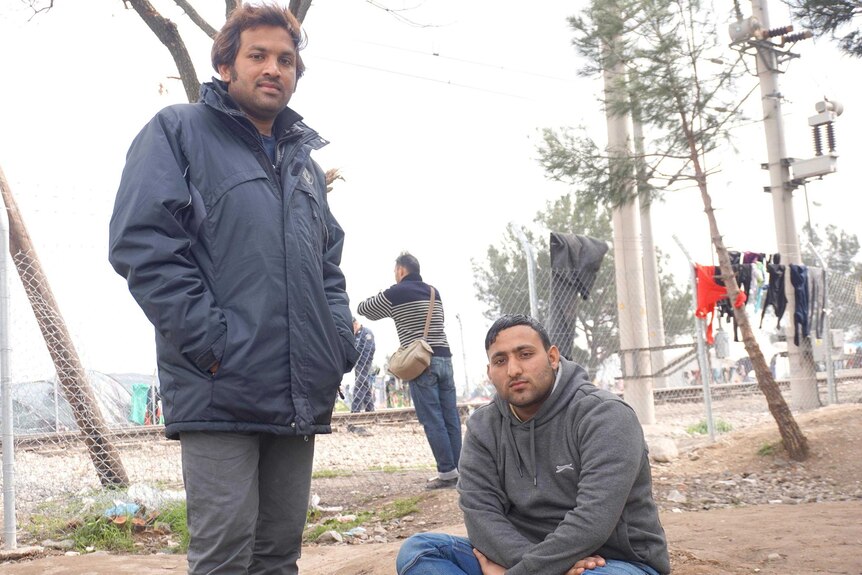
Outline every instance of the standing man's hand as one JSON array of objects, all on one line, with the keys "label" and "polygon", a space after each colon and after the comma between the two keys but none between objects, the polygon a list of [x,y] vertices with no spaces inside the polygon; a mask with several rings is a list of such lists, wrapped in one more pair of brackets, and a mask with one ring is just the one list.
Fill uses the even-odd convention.
[{"label": "standing man's hand", "polygon": [[479,562],[483,575],[505,575],[506,569],[500,565],[495,563],[488,558],[474,547],[473,552]]},{"label": "standing man's hand", "polygon": [[580,575],[586,571],[605,565],[605,559],[597,555],[587,557],[576,562],[575,565],[568,570],[564,575]]}]

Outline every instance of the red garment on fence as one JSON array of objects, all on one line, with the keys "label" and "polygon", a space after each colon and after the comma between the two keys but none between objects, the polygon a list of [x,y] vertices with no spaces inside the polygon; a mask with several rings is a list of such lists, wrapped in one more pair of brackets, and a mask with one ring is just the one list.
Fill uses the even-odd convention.
[{"label": "red garment on fence", "polygon": [[[716,266],[702,266],[695,264],[697,291],[697,303],[696,316],[700,318],[706,318],[706,337],[708,345],[714,343],[712,328],[715,307],[718,302],[727,298],[727,291],[726,287],[717,283],[715,279]],[[746,298],[745,294],[740,289],[733,307],[738,308],[745,304]]]}]

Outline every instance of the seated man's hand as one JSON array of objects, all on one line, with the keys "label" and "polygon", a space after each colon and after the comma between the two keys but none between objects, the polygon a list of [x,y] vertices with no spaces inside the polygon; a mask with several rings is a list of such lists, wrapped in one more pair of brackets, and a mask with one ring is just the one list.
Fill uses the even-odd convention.
[{"label": "seated man's hand", "polygon": [[502,566],[493,562],[474,547],[473,552],[479,562],[483,575],[505,575],[506,569]]},{"label": "seated man's hand", "polygon": [[605,560],[600,556],[596,555],[587,557],[576,562],[575,565],[568,570],[564,575],[580,575],[588,570],[605,565]]}]

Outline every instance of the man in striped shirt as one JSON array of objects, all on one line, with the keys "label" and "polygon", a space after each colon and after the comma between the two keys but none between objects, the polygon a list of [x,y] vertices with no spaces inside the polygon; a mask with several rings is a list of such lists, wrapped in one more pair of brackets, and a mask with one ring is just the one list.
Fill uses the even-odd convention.
[{"label": "man in striped shirt", "polygon": [[[430,366],[415,379],[408,382],[412,400],[419,421],[422,425],[436,462],[438,475],[427,482],[426,489],[454,488],[458,479],[458,466],[462,440],[460,419],[456,403],[456,394],[450,348],[444,331],[444,310],[439,292],[435,289],[434,307],[426,341],[432,347],[433,355]],[[432,286],[424,282],[420,274],[420,265],[417,258],[405,251],[396,259],[395,272],[396,284],[359,304],[357,312],[372,321],[390,317],[394,320],[400,344],[404,346],[422,337],[430,302]]]}]

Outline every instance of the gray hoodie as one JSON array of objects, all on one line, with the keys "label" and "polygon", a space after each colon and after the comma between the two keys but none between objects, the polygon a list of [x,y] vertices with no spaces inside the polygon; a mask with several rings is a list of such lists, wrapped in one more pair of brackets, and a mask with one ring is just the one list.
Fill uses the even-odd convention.
[{"label": "gray hoodie", "polygon": [[508,568],[507,575],[562,575],[578,560],[595,553],[605,558],[645,563],[663,574],[671,572],[667,544],[652,494],[650,465],[642,429],[632,408],[614,394],[593,387],[583,367],[561,358],[557,382],[552,394],[532,419],[522,423],[513,416],[508,403],[497,396],[492,404],[481,407],[469,418],[460,464],[459,495],[470,542],[493,561]]}]

